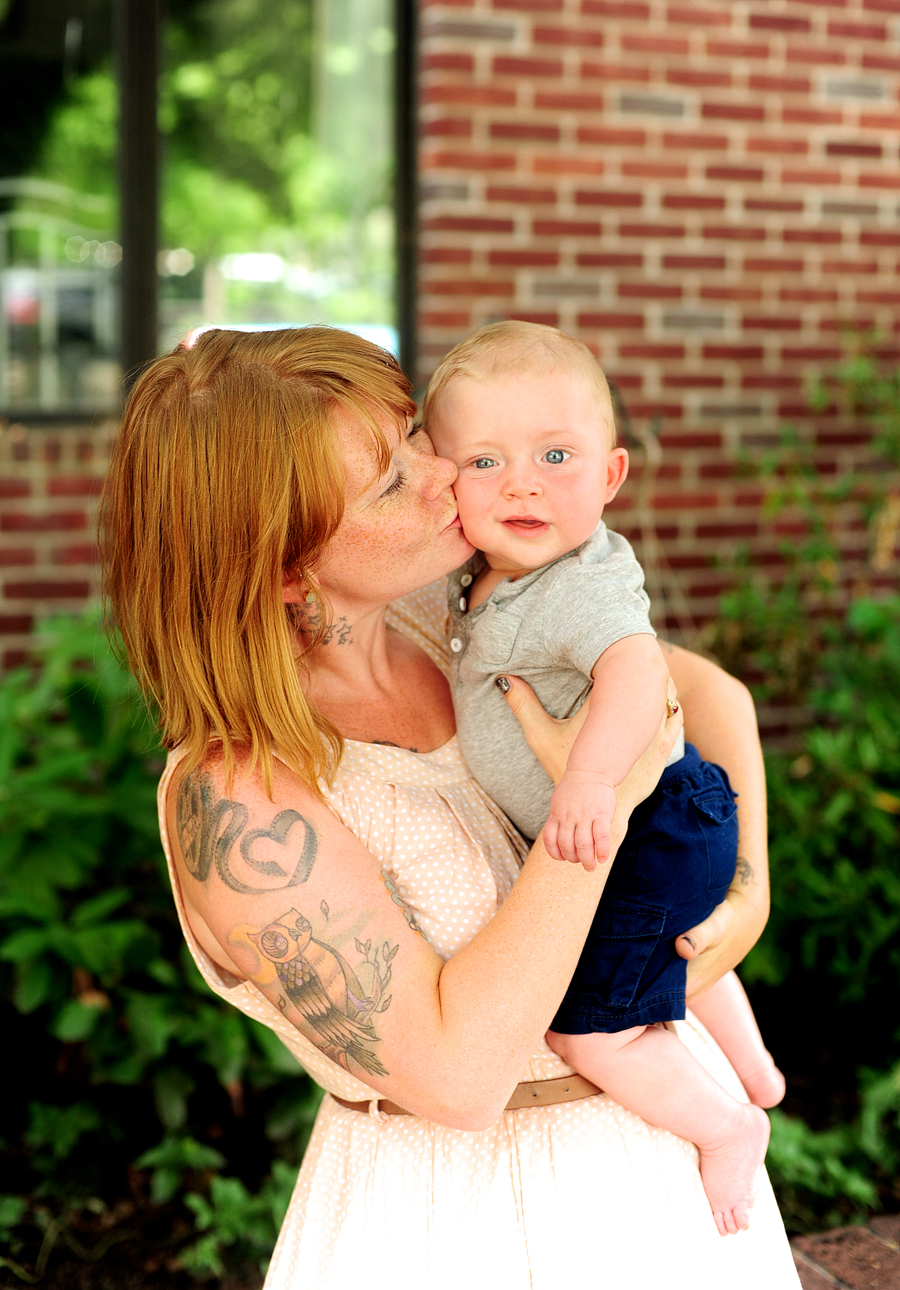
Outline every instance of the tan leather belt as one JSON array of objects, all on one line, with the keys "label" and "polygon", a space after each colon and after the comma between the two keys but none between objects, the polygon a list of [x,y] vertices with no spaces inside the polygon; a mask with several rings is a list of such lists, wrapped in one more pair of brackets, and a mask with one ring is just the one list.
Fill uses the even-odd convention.
[{"label": "tan leather belt", "polygon": [[[600,1089],[584,1077],[574,1074],[549,1080],[523,1082],[517,1085],[505,1108],[508,1111],[533,1106],[546,1106],[579,1100],[601,1093]],[[413,1114],[395,1102],[385,1099],[378,1099],[378,1109],[388,1115],[407,1115]],[[365,1113],[369,1111],[369,1101],[353,1102],[331,1094],[332,1099],[346,1109]]]}]

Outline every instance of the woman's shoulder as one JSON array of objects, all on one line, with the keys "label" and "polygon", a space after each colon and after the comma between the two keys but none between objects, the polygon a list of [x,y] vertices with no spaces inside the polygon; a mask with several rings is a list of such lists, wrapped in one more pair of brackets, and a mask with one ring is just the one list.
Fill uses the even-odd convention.
[{"label": "woman's shoulder", "polygon": [[449,621],[447,605],[447,578],[444,577],[395,601],[388,607],[386,621],[389,626],[400,632],[419,646],[445,675],[449,674],[450,656],[447,642]]}]

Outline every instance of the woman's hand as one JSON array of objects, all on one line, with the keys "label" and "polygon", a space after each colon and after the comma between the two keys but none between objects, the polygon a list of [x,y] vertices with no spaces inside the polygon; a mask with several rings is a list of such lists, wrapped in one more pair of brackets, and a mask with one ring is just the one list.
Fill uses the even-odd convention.
[{"label": "woman's hand", "polygon": [[688,961],[686,998],[701,994],[715,983],[738,963],[743,955],[738,948],[736,936],[741,931],[742,905],[743,897],[739,891],[731,890],[721,904],[702,922],[678,938],[675,943],[676,952]]},{"label": "woman's hand", "polygon": [[[570,718],[563,720],[554,719],[546,713],[530,686],[520,678],[509,676],[505,697],[522,727],[529,745],[555,784],[559,782],[565,772],[569,753],[587,715],[588,707],[586,703]],[[656,787],[683,722],[683,716],[678,705],[674,704],[675,688],[670,679],[669,696],[675,710],[671,716],[663,710],[656,737],[625,779],[616,789],[617,806],[613,831],[616,844],[622,840],[631,813]]]},{"label": "woman's hand", "polygon": [[704,992],[744,958],[763,930],[769,909],[765,777],[752,698],[744,685],[707,660],[679,648],[663,644],[669,666],[678,686],[687,714],[686,734],[703,757],[724,767],[738,796],[739,841],[736,874],[726,898],[705,921],[676,940],[676,951],[688,961],[687,997]]}]

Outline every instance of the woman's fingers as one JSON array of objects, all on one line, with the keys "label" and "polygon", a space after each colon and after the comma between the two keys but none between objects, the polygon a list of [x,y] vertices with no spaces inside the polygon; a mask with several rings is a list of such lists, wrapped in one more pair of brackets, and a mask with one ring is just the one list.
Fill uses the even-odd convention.
[{"label": "woman's fingers", "polygon": [[[528,684],[516,676],[504,676],[497,679],[498,686],[504,693],[507,702],[520,723],[528,743],[554,783],[558,783],[565,771],[569,752],[588,712],[588,705],[584,704],[574,716],[564,721],[558,721],[547,714],[534,692]],[[506,688],[498,683],[505,682]]]},{"label": "woman's fingers", "polygon": [[700,952],[698,945],[693,932],[688,932],[676,938],[675,945],[677,954],[684,959],[689,961],[695,958]]},{"label": "woman's fingers", "polygon": [[675,948],[680,957],[688,960],[686,993],[688,997],[701,994],[718,980],[737,961],[729,948],[729,935],[734,924],[735,910],[732,897],[731,893],[705,920],[676,939]]},{"label": "woman's fingers", "polygon": [[676,939],[676,949],[679,956],[687,960],[695,959],[701,953],[718,945],[726,933],[730,918],[730,908],[726,902],[722,902],[705,920]]}]

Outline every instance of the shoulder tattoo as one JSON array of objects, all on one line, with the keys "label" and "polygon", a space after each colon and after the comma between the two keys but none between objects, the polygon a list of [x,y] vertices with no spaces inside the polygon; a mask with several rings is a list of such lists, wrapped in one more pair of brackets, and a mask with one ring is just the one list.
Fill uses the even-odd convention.
[{"label": "shoulder tattoo", "polygon": [[[200,882],[206,882],[213,867],[226,885],[241,894],[261,894],[297,886],[307,881],[314,865],[317,849],[317,835],[311,823],[297,811],[288,809],[277,812],[266,828],[247,829],[249,811],[244,803],[220,796],[210,775],[196,771],[182,780],[177,796],[176,821],[179,840],[187,869]],[[279,859],[260,859],[253,851],[265,839],[284,850],[277,852]]]}]

